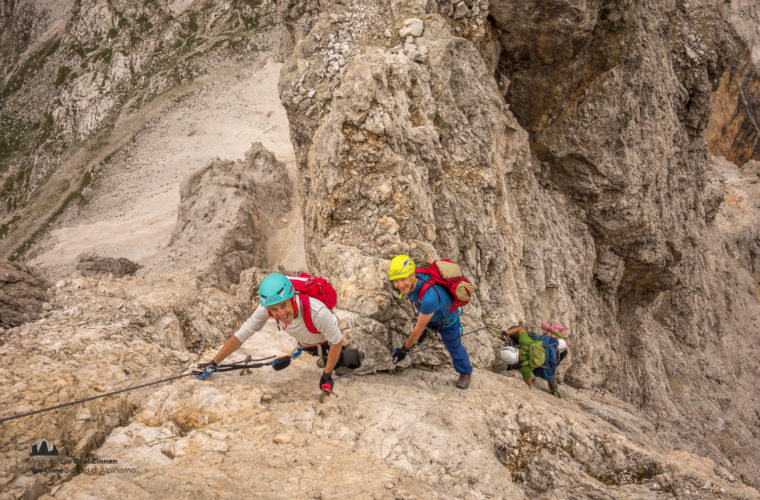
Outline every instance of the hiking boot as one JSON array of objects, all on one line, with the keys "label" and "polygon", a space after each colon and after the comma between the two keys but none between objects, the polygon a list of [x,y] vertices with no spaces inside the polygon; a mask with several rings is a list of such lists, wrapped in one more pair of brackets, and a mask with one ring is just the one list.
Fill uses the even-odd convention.
[{"label": "hiking boot", "polygon": [[558,391],[558,383],[556,379],[557,378],[552,378],[552,379],[548,381],[549,388],[549,392],[553,395],[558,398],[560,398],[560,395]]},{"label": "hiking boot", "polygon": [[470,383],[471,379],[471,374],[460,374],[459,378],[455,385],[456,385],[457,388],[463,389],[467,389]]}]

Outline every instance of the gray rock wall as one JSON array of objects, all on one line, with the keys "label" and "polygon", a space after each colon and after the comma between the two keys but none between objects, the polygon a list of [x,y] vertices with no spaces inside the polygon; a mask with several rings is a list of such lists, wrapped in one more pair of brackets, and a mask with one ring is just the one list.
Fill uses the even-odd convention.
[{"label": "gray rock wall", "polygon": [[281,220],[289,214],[292,200],[285,165],[259,143],[254,143],[243,160],[235,161],[216,160],[193,174],[182,185],[177,223],[169,241],[166,262],[153,264],[153,272],[158,272],[165,268],[181,269],[195,273],[206,285],[228,290],[231,284],[238,283],[241,271],[253,266],[266,266],[268,262],[267,240],[281,224]]},{"label": "gray rock wall", "polygon": [[37,319],[43,311],[43,306],[47,298],[47,289],[50,285],[35,273],[33,269],[23,264],[0,260],[0,328],[12,328]]},{"label": "gray rock wall", "polygon": [[[407,252],[420,262],[443,256],[459,262],[479,286],[477,299],[467,312],[468,325],[506,326],[517,319],[536,325],[545,318],[563,321],[574,331],[573,363],[565,377],[578,387],[603,387],[658,416],[663,437],[742,464],[746,475],[758,481],[746,443],[754,437],[757,358],[726,347],[732,337],[760,338],[757,297],[751,286],[753,265],[737,265],[732,253],[747,254],[744,247],[722,251],[709,224],[721,195],[708,187],[705,139],[711,94],[727,62],[737,54],[732,29],[708,3],[644,2],[525,2],[394,2],[388,4],[324,2],[309,31],[292,29],[296,45],[281,74],[281,97],[290,119],[302,181],[307,252],[312,271],[331,277],[349,297],[346,307],[396,327],[408,328],[382,275],[390,256]],[[467,346],[483,367],[493,360],[493,339],[484,333]],[[721,420],[688,417],[696,406]]]},{"label": "gray rock wall", "polygon": [[95,0],[56,2],[35,0],[31,2],[4,2],[0,19],[0,222],[0,256],[19,258],[27,250],[32,241],[89,183],[93,160],[100,161],[128,139],[130,126],[153,114],[157,96],[188,84],[212,70],[244,59],[280,44],[278,13],[273,2],[267,0],[250,2],[234,1],[200,5],[182,0],[170,0],[140,4],[130,2]]}]

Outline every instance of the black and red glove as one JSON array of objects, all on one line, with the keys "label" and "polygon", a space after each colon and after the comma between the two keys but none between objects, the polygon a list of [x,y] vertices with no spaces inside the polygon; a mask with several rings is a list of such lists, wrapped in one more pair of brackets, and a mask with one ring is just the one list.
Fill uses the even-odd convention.
[{"label": "black and red glove", "polygon": [[334,383],[331,373],[327,373],[323,372],[319,382],[319,387],[322,392],[328,395],[332,392]]}]

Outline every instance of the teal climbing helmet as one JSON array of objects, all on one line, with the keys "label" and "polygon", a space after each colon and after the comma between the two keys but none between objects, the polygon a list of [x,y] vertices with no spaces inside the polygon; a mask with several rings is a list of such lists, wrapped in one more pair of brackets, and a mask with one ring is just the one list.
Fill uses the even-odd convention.
[{"label": "teal climbing helmet", "polygon": [[267,307],[282,302],[291,298],[295,295],[294,289],[289,279],[282,274],[274,273],[266,277],[261,283],[258,290],[259,301],[262,306]]}]

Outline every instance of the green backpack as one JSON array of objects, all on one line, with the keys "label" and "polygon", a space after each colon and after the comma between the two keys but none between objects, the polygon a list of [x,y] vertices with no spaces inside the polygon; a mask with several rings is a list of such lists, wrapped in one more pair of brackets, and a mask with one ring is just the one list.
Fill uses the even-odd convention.
[{"label": "green backpack", "polygon": [[546,359],[546,354],[542,340],[537,340],[527,346],[528,360],[522,362],[520,366],[524,366],[528,365],[532,369],[538,368],[544,366]]}]

